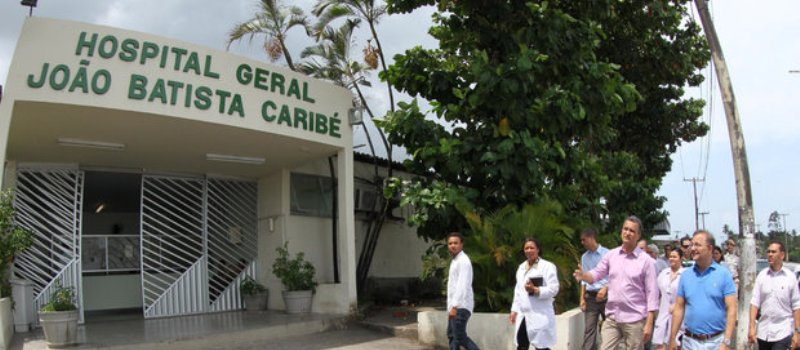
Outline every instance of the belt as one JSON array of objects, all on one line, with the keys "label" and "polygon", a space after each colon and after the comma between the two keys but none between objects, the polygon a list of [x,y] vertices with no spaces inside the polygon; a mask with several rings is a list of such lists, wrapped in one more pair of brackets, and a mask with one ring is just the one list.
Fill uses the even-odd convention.
[{"label": "belt", "polygon": [[713,338],[722,334],[724,332],[722,331],[710,334],[696,334],[692,333],[685,329],[684,334],[684,335],[694,339],[703,341],[706,340]]},{"label": "belt", "polygon": [[585,291],[585,294],[590,294],[594,295],[598,294],[599,291],[598,290],[594,291],[587,291],[589,290]]}]

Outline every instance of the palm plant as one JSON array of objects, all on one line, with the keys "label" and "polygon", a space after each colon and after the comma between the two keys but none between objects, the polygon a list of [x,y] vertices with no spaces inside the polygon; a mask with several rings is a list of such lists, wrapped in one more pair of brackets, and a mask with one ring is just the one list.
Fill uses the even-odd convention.
[{"label": "palm plant", "polygon": [[556,299],[556,310],[564,310],[569,301],[570,293],[566,292],[575,284],[571,274],[580,258],[575,244],[574,231],[566,222],[567,218],[559,204],[551,200],[534,205],[529,204],[518,210],[514,205],[507,206],[493,213],[482,216],[470,210],[463,210],[470,228],[470,234],[465,237],[465,249],[473,262],[474,274],[475,304],[478,309],[492,311],[509,310],[513,297],[513,289],[516,282],[515,273],[519,264],[525,259],[522,249],[524,239],[529,236],[537,239],[541,246],[542,257],[554,263],[557,267],[561,291]]},{"label": "palm plant", "polygon": [[[330,26],[325,27],[318,32],[318,44],[305,49],[300,56],[305,60],[299,65],[298,70],[310,76],[331,81],[335,84],[351,89],[355,94],[354,105],[363,108],[371,119],[375,117],[364,95],[362,87],[372,85],[366,78],[366,72],[372,68],[355,60],[350,56],[353,45],[352,38],[353,32],[361,22],[359,18],[346,19],[344,24],[335,29]],[[379,215],[372,216],[368,226],[363,248],[359,257],[357,276],[359,288],[363,287],[366,279],[381,229],[390,209],[388,200],[384,202]],[[369,147],[374,159],[374,165],[375,185],[381,193],[383,182],[379,175],[375,147],[367,127],[362,124]],[[379,134],[387,151],[391,154],[391,149],[382,131],[378,129]],[[387,169],[391,177],[391,164]]]},{"label": "palm plant", "polygon": [[236,24],[232,30],[228,33],[228,49],[234,41],[240,40],[247,35],[250,41],[257,35],[264,35],[264,48],[273,63],[282,56],[285,57],[287,64],[291,70],[296,70],[290,54],[286,46],[287,31],[296,26],[301,26],[308,31],[308,26],[307,19],[302,10],[296,6],[283,6],[279,4],[279,0],[261,0],[254,16],[246,21]]},{"label": "palm plant", "polygon": [[[314,15],[318,17],[318,22],[313,26],[313,31],[319,37],[329,25],[333,21],[342,17],[357,18],[366,22],[369,27],[372,37],[376,44],[377,48],[372,48],[369,41],[367,47],[364,51],[365,55],[365,60],[370,63],[372,68],[376,68],[377,64],[373,64],[376,54],[380,59],[381,66],[384,74],[388,73],[381,44],[376,31],[376,26],[381,17],[386,14],[386,5],[376,5],[375,0],[319,0],[313,10]],[[387,79],[387,85],[390,101],[390,105],[391,111],[394,111],[394,98],[391,84]]]},{"label": "palm plant", "polygon": [[[385,5],[378,4],[373,0],[319,0],[312,11],[319,21],[313,26],[313,32],[319,37],[324,36],[331,22],[339,18],[345,17],[359,20],[350,23],[358,24],[362,21],[366,22],[369,27],[372,37],[364,50],[365,60],[369,68],[377,68],[377,57],[379,57],[383,73],[387,78],[386,82],[390,101],[390,110],[394,113],[395,107],[392,86],[388,78],[388,73],[382,47],[376,31],[376,26],[380,18],[387,13]],[[382,227],[394,204],[391,200],[384,200],[377,215],[371,215],[363,245],[359,258],[357,272],[357,278],[359,289],[364,286]],[[391,178],[393,174],[392,159],[392,146],[381,129],[376,128],[385,149],[388,161],[387,172],[387,178]],[[383,192],[383,178],[378,174],[376,161],[375,184],[379,191]],[[358,91],[360,104],[366,108],[370,118],[375,119],[372,111],[368,108],[365,100],[359,89]],[[369,131],[365,126],[364,130],[374,159],[376,154],[369,135]],[[378,48],[370,46],[373,39]]]}]

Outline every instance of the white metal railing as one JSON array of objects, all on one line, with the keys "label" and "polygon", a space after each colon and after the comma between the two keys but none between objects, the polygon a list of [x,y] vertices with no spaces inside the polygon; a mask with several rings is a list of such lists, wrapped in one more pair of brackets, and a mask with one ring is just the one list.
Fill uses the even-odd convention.
[{"label": "white metal railing", "polygon": [[76,169],[30,169],[22,167],[17,171],[14,205],[17,213],[15,219],[17,224],[34,232],[34,241],[32,246],[16,256],[14,263],[14,274],[18,277],[31,281],[34,285],[34,297],[36,308],[45,303],[49,298],[53,288],[57,285],[74,288],[80,311],[80,320],[83,321],[83,309],[81,283],[81,267],[79,263],[80,249],[79,234],[81,227],[81,209],[83,190],[83,172]]},{"label": "white metal railing", "polygon": [[141,228],[140,258],[142,273],[142,292],[144,313],[145,317],[171,316],[204,312],[209,302],[205,298],[207,271],[204,254],[204,207],[205,185],[203,179],[145,175],[142,179]]},{"label": "white metal railing", "polygon": [[104,273],[127,272],[136,272],[140,271],[140,235],[113,235],[82,235],[81,242],[82,247],[81,256],[82,269],[84,273]]}]

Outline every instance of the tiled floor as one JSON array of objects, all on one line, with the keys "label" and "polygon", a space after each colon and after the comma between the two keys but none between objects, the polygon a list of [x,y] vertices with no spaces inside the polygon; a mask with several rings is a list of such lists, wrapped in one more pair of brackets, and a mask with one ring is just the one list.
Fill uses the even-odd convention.
[{"label": "tiled floor", "polygon": [[[85,324],[79,326],[79,345],[71,349],[120,348],[132,349],[187,348],[194,348],[199,344],[212,346],[216,343],[225,348],[235,345],[253,343],[264,339],[309,334],[342,327],[347,321],[340,315],[307,314],[303,315],[289,315],[279,311],[250,312],[239,311],[220,313],[153,319],[144,320],[140,315],[130,314],[110,314],[99,316],[87,316]],[[47,349],[41,329],[30,332],[15,334],[10,349]]]}]

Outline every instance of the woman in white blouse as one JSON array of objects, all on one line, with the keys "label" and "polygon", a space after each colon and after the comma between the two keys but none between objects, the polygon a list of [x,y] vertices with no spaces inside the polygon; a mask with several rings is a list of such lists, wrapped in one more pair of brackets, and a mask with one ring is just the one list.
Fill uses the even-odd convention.
[{"label": "woman in white blouse", "polygon": [[556,268],[553,263],[540,258],[541,250],[537,240],[533,238],[526,238],[523,247],[526,259],[519,267],[516,274],[516,283],[509,321],[515,326],[515,343],[518,349],[528,350],[531,345],[537,349],[548,349],[556,344],[556,329],[553,302],[559,288]]},{"label": "woman in white blouse", "polygon": [[677,249],[670,252],[669,259],[669,268],[662,270],[657,277],[657,284],[661,293],[659,312],[655,324],[653,333],[652,342],[658,350],[664,349],[668,346],[671,329],[673,305],[676,299],[676,293],[680,278],[680,276],[683,271],[682,262],[683,250]]}]

